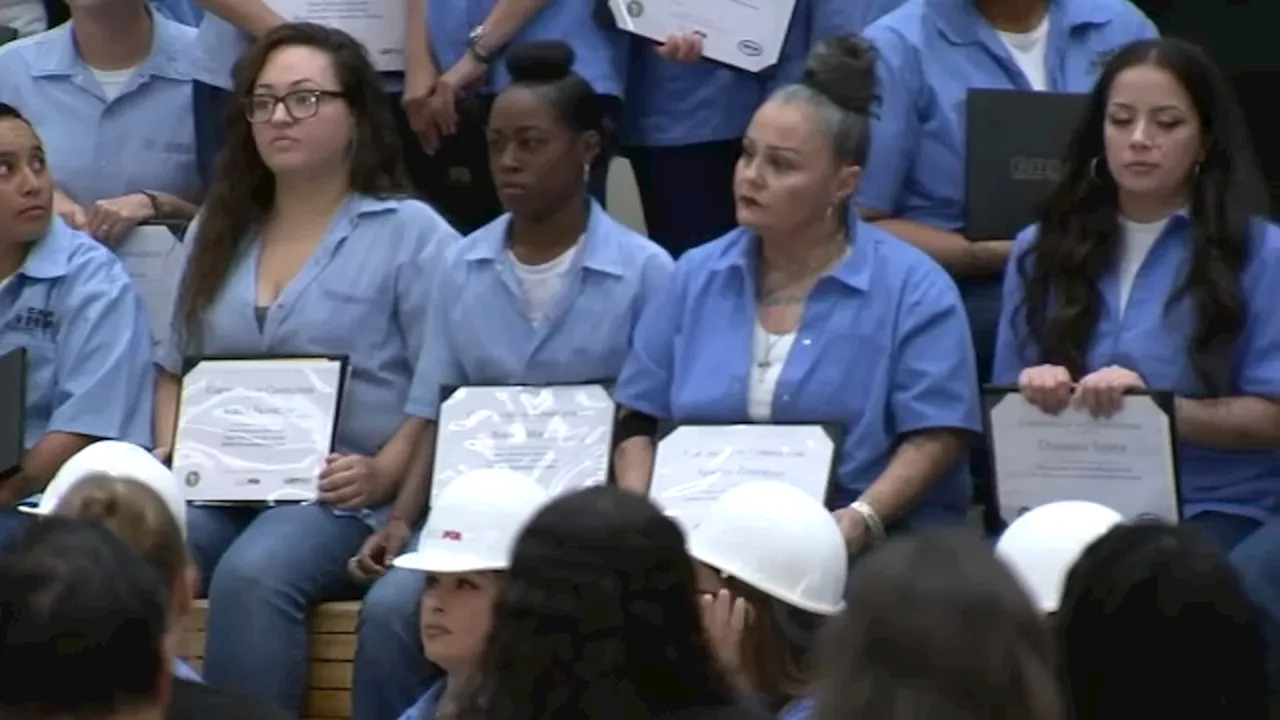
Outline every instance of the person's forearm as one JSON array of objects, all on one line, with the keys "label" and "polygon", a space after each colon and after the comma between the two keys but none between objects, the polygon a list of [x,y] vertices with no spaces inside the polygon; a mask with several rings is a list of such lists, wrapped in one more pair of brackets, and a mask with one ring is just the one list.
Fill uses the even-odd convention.
[{"label": "person's forearm", "polygon": [[180,382],[177,377],[163,370],[157,369],[156,377],[155,394],[153,402],[153,431],[154,443],[157,448],[166,448],[170,449],[176,432],[176,423],[180,390]]},{"label": "person's forearm", "polygon": [[1204,446],[1227,450],[1280,450],[1280,401],[1250,396],[1237,396],[1224,398],[1204,399],[1176,398],[1176,418],[1178,435],[1183,440]]},{"label": "person's forearm", "polygon": [[156,220],[176,220],[185,221],[194,218],[198,211],[198,206],[179,197],[166,193],[150,191],[157,201],[159,211]]},{"label": "person's forearm", "polygon": [[614,469],[618,487],[642,495],[647,495],[650,487],[654,455],[653,439],[645,436],[633,436],[619,444],[614,453]]},{"label": "person's forearm", "polygon": [[483,39],[484,51],[496,51],[506,46],[535,15],[547,4],[548,0],[499,0],[483,22],[484,34]]},{"label": "person's forearm", "polygon": [[388,480],[387,498],[396,498],[407,477],[412,464],[421,447],[422,438],[426,430],[426,420],[410,416],[377,454],[374,461],[378,467],[380,475]]},{"label": "person's forearm", "polygon": [[48,432],[24,456],[22,468],[16,475],[5,482],[6,488],[13,488],[7,495],[16,500],[41,492],[65,462],[78,452],[93,442],[95,438],[83,435],[63,432]]},{"label": "person's forearm", "polygon": [[413,447],[409,450],[410,454],[407,468],[392,507],[392,515],[402,519],[411,527],[420,520],[427,505],[433,472],[435,442],[437,431],[437,424],[433,421],[419,420],[420,432]]},{"label": "person's forearm", "polygon": [[264,0],[198,0],[199,4],[206,10],[222,18],[243,31],[256,36],[286,21],[283,17],[272,10]]},{"label": "person's forearm", "polygon": [[913,433],[905,438],[894,453],[886,469],[859,498],[873,508],[883,524],[887,526],[913,511],[935,482],[960,459],[969,447],[968,438],[962,430],[935,429]]},{"label": "person's forearm", "polygon": [[1008,241],[972,241],[957,233],[941,230],[913,221],[885,218],[875,220],[875,224],[890,233],[908,242],[927,253],[951,273],[960,277],[977,277],[997,275],[1003,271],[1007,263],[1012,243]]},{"label": "person's forearm", "polygon": [[429,23],[425,0],[410,0],[408,8],[405,48],[406,73],[415,73],[424,72],[434,74],[438,72],[431,54],[431,46],[427,23]]}]

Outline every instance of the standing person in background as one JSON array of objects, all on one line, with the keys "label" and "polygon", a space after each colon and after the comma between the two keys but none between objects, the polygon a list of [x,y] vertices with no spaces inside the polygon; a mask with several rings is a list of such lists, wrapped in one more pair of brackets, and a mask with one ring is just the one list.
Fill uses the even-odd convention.
[{"label": "standing person in background", "polygon": [[981,380],[989,378],[1000,306],[1000,283],[1013,240],[971,242],[963,236],[965,163],[965,100],[971,88],[997,88],[1082,93],[1091,90],[1108,56],[1132,41],[1157,36],[1155,25],[1127,0],[910,0],[871,25],[864,34],[879,50],[880,103],[873,132],[875,138],[856,200],[866,218],[929,253],[958,279],[973,331]]},{"label": "standing person in background", "polygon": [[241,112],[230,120],[227,146],[204,213],[187,235],[192,249],[179,291],[171,341],[161,349],[157,433],[167,441],[173,437],[180,376],[186,357],[208,355],[348,356],[350,366],[333,451],[319,477],[317,503],[271,507],[192,507],[189,514],[190,544],[210,599],[204,671],[210,682],[267,699],[288,712],[300,711],[307,670],[307,615],[317,602],[359,596],[347,573],[347,561],[382,522],[424,434],[424,423],[402,412],[427,323],[427,303],[441,259],[459,238],[426,204],[408,198],[408,187],[379,77],[357,41],[342,31],[310,24],[285,24],[267,32],[237,66],[236,91]]},{"label": "standing person in background", "polygon": [[687,250],[728,232],[736,225],[731,184],[742,138],[754,112],[773,89],[798,80],[810,48],[828,37],[861,32],[869,23],[900,4],[904,0],[797,0],[779,64],[758,74],[703,58],[700,39],[694,34],[676,34],[657,47],[646,38],[630,37],[628,92],[622,128],[625,153],[632,166],[643,204],[646,227],[651,237],[677,258]]},{"label": "standing person in background", "polygon": [[65,222],[113,246],[123,240],[138,224],[155,220],[190,220],[204,192],[196,167],[195,126],[190,99],[194,69],[191,47],[195,39],[194,29],[157,15],[144,0],[103,0],[72,5],[71,22],[0,50],[0,100],[21,109],[43,137],[56,184],[54,209]]},{"label": "standing person in background", "polygon": [[118,439],[152,448],[151,411],[154,383],[150,329],[143,305],[119,259],[94,239],[69,227],[53,214],[54,182],[44,148],[33,128],[16,109],[0,102],[0,355],[21,348],[27,352],[25,452],[20,472],[0,483],[0,554],[28,522],[12,506],[43,489],[68,459],[97,439]]},{"label": "standing person in background", "polygon": [[[409,33],[407,41],[404,104],[409,123],[421,147],[432,158],[423,169],[435,169],[423,191],[462,232],[472,232],[496,218],[503,211],[494,191],[483,129],[494,99],[514,81],[504,63],[504,50],[515,43],[548,40],[567,43],[574,53],[573,71],[593,89],[606,124],[615,128],[620,118],[625,74],[625,43],[619,32],[596,22],[595,5],[588,0],[422,0],[409,0]],[[590,167],[591,194],[603,205],[605,197],[609,152],[601,152]]]},{"label": "standing person in background", "polygon": [[352,563],[353,572],[365,579],[378,578],[363,602],[354,673],[354,720],[381,720],[422,694],[428,674],[413,619],[422,584],[422,574],[387,568],[427,509],[440,387],[474,384],[547,384],[613,381],[621,372],[641,310],[661,296],[671,272],[672,260],[660,247],[614,220],[589,195],[585,170],[606,153],[609,111],[585,79],[573,72],[573,50],[557,40],[514,45],[505,58],[513,83],[495,99],[487,125],[491,168],[508,214],[469,236],[450,253],[439,276],[420,360],[405,411],[426,421],[429,436],[403,484],[386,527],[370,538]]}]

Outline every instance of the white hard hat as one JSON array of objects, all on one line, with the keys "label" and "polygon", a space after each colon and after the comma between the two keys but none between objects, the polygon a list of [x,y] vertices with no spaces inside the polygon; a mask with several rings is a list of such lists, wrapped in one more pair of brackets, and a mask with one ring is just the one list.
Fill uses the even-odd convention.
[{"label": "white hard hat", "polygon": [[79,481],[89,476],[100,474],[139,481],[154,490],[165,503],[185,537],[186,531],[186,504],[183,490],[171,471],[146,450],[136,445],[114,440],[102,440],[89,445],[68,459],[60,468],[44,491],[36,507],[19,507],[23,511],[39,515],[50,515],[55,512],[58,504]]},{"label": "white hard hat", "polygon": [[453,573],[504,570],[509,566],[512,549],[523,527],[549,498],[548,492],[533,480],[513,471],[495,468],[472,471],[456,478],[441,492],[430,511],[416,551],[397,557],[393,562],[395,567],[432,573]]},{"label": "white hard hat", "polygon": [[1064,585],[1069,571],[1087,547],[1123,521],[1123,516],[1114,510],[1095,503],[1083,501],[1061,501],[1036,507],[1015,520],[1002,535],[996,545],[996,554],[1013,572],[1040,611],[1045,613],[1056,612],[1060,604]]},{"label": "white hard hat", "polygon": [[801,610],[824,615],[835,615],[843,609],[848,563],[847,545],[837,523],[824,505],[793,485],[774,481],[757,481],[743,484],[731,489],[714,502],[689,538],[689,552],[693,558],[769,596]]}]

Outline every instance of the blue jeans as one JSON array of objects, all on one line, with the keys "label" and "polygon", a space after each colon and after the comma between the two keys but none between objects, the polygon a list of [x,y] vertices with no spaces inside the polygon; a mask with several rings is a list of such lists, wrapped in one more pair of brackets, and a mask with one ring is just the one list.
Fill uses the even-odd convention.
[{"label": "blue jeans", "polygon": [[1270,675],[1274,690],[1280,691],[1280,520],[1274,520],[1254,532],[1236,545],[1230,556],[1230,560],[1237,570],[1251,598],[1259,610],[1269,647]]},{"label": "blue jeans", "polygon": [[222,147],[227,114],[233,92],[195,80],[193,84],[193,106],[196,141],[197,168],[205,189],[210,187],[215,169],[217,156]]},{"label": "blue jeans", "polygon": [[263,698],[291,714],[301,711],[308,671],[308,614],[320,602],[358,598],[361,592],[347,576],[347,563],[371,533],[371,528],[358,518],[334,515],[328,508],[318,505],[292,505],[265,509],[192,506],[188,513],[189,544],[209,599],[203,672],[207,683]]},{"label": "blue jeans", "polygon": [[[398,717],[444,675],[443,671],[426,660],[419,630],[421,601],[426,585],[426,575],[419,572],[394,568],[374,583],[365,596],[359,618],[357,648],[353,669],[352,720],[381,720]],[[414,537],[406,547],[416,547],[418,541]]]}]

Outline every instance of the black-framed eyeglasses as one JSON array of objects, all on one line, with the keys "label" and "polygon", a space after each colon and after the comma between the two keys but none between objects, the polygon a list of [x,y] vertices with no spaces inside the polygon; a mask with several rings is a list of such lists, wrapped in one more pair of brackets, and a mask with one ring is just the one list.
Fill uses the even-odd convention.
[{"label": "black-framed eyeglasses", "polygon": [[282,95],[262,93],[251,94],[244,101],[245,114],[250,123],[267,123],[273,118],[277,106],[283,105],[288,116],[295,121],[311,118],[317,114],[325,98],[341,99],[345,97],[344,93],[328,90],[307,89],[291,91]]}]

